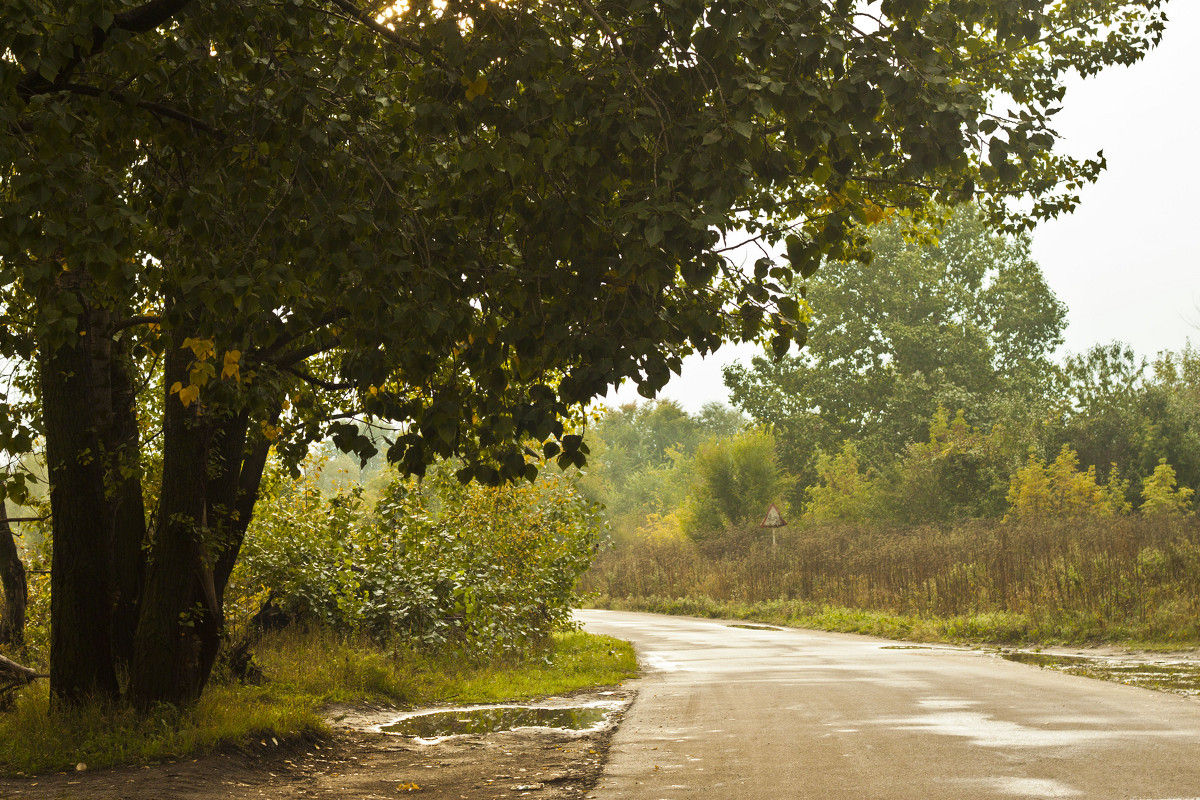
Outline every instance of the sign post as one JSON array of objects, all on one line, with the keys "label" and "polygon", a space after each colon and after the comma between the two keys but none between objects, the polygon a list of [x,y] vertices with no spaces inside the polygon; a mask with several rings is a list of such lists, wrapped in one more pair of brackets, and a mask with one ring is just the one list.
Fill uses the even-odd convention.
[{"label": "sign post", "polygon": [[762,522],[760,524],[760,528],[770,528],[772,535],[772,551],[774,552],[777,544],[776,537],[776,529],[787,524],[775,504],[771,503]]}]

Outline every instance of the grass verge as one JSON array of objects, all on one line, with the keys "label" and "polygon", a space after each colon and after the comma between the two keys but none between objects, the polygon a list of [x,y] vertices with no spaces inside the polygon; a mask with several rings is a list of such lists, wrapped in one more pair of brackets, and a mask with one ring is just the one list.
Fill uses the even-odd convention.
[{"label": "grass verge", "polygon": [[1044,618],[1009,612],[994,612],[948,616],[904,614],[842,607],[801,600],[771,600],[751,603],[700,596],[673,598],[659,596],[612,598],[601,595],[592,597],[592,607],[751,621],[837,632],[864,634],[899,640],[969,644],[1040,645],[1081,645],[1110,643],[1140,649],[1161,651],[1194,648],[1200,643],[1190,628],[1168,638],[1138,635],[1145,632],[1110,623],[1094,616],[1062,613]]},{"label": "grass verge", "polygon": [[618,683],[637,672],[632,647],[618,640],[579,632],[557,633],[546,652],[525,660],[503,660],[479,665],[449,656],[428,656],[409,651],[384,652],[371,644],[317,631],[312,633],[285,632],[264,638],[254,651],[267,679],[259,685],[213,685],[194,707],[182,710],[167,705],[143,715],[126,708],[95,704],[68,710],[51,708],[44,681],[23,691],[12,711],[0,714],[0,774],[12,776],[73,769],[81,762],[92,768],[173,760],[227,746],[243,746],[268,736],[283,740],[329,733],[319,709],[329,702],[385,702],[407,707],[445,702],[491,702],[522,699]]}]

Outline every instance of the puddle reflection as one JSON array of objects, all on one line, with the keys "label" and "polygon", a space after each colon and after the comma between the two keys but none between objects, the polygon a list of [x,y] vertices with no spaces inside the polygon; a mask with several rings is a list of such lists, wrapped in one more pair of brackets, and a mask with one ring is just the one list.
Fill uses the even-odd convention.
[{"label": "puddle reflection", "polygon": [[613,708],[596,707],[542,708],[526,707],[489,707],[426,713],[407,717],[379,729],[386,733],[417,738],[428,739],[467,734],[480,734],[510,730],[523,727],[545,727],[580,731],[593,729],[603,725]]},{"label": "puddle reflection", "polygon": [[1161,691],[1190,696],[1200,696],[1200,664],[1188,662],[1136,662],[1113,658],[1091,658],[1084,656],[1064,655],[1019,651],[1001,652],[1001,657],[1014,662],[1030,664],[1070,674],[1116,682]]},{"label": "puddle reflection", "polygon": [[765,625],[746,624],[742,624],[729,624],[725,627],[753,630],[768,631],[780,631],[784,629]]}]

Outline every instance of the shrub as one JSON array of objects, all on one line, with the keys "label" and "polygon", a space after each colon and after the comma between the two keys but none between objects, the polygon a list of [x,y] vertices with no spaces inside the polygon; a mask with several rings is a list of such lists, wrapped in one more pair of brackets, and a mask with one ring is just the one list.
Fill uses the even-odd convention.
[{"label": "shrub", "polygon": [[340,488],[328,499],[316,490],[317,469],[294,485],[281,480],[265,497],[248,534],[239,571],[244,618],[263,597],[273,595],[291,616],[313,618],[335,630],[367,633],[382,641],[399,639],[424,648],[457,650],[479,658],[527,650],[545,640],[554,629],[568,626],[576,579],[591,561],[601,530],[594,505],[580,497],[571,478],[545,475],[535,484],[494,488],[459,484],[444,464],[423,481],[396,478],[372,512],[364,509],[360,490]]}]

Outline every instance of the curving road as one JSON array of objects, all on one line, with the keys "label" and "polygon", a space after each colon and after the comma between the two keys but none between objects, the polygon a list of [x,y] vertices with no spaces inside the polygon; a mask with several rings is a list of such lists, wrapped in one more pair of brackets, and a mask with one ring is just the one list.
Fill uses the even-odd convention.
[{"label": "curving road", "polygon": [[635,685],[639,693],[614,738],[604,778],[590,797],[606,800],[670,800],[701,797],[723,800],[828,800],[1074,798],[1090,800],[1200,800],[1200,704],[1198,700],[1053,672],[964,649],[908,649],[887,640],[793,629],[761,630],[732,627],[728,622],[611,611],[579,611],[587,630],[633,641],[646,674]]}]

